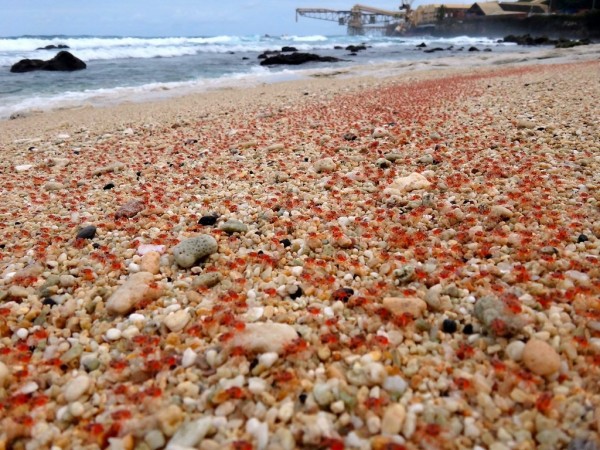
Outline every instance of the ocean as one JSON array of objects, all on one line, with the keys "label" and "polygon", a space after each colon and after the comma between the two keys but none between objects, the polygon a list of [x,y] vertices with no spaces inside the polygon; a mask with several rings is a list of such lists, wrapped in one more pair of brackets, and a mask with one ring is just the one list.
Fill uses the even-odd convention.
[{"label": "ocean", "polygon": [[[453,55],[467,56],[469,47],[496,52],[514,51],[514,44],[498,43],[495,39],[464,37],[444,39],[427,37],[335,36],[238,36],[225,35],[208,37],[164,37],[28,36],[0,38],[0,120],[34,111],[77,106],[111,104],[127,101],[142,101],[225,87],[276,82],[304,77],[314,72],[335,68],[374,64],[401,60],[412,61],[433,59]],[[49,72],[41,71],[16,74],[10,73],[10,66],[22,59],[50,59],[60,50],[37,50],[48,45],[67,45],[70,52],[87,63],[87,69],[75,72]],[[346,61],[337,63],[310,63],[299,66],[261,66],[258,55],[268,50],[279,50],[284,46],[293,46],[300,51],[341,58]],[[343,47],[365,43],[368,48],[351,57],[348,51],[333,48],[337,46]],[[427,53],[415,47],[423,41],[429,48],[440,47],[446,51]]]}]

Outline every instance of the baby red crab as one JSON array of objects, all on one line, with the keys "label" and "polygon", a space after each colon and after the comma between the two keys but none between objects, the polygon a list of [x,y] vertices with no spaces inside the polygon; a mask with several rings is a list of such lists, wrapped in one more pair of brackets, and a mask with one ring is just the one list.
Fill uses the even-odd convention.
[{"label": "baby red crab", "polygon": [[338,301],[347,302],[354,294],[354,290],[350,288],[342,288],[338,289],[332,293],[332,298],[334,301]]}]

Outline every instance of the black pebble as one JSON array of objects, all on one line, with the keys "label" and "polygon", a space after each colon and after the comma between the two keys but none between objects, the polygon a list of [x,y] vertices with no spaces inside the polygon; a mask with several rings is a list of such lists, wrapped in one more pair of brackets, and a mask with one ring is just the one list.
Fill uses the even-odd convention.
[{"label": "black pebble", "polygon": [[300,286],[297,286],[297,290],[293,293],[289,295],[291,299],[295,300],[295,299],[299,298],[303,295],[303,291]]},{"label": "black pebble", "polygon": [[94,249],[98,249],[100,246],[101,245],[97,243],[93,243],[92,246]]},{"label": "black pebble", "polygon": [[103,190],[109,190],[115,187],[115,186],[112,182],[110,183],[109,183],[105,185],[104,184]]},{"label": "black pebble", "polygon": [[302,404],[304,404],[307,399],[307,394],[303,393],[299,395],[299,399]]},{"label": "black pebble", "polygon": [[76,237],[79,239],[92,239],[95,237],[96,231],[96,227],[92,225],[83,228],[77,233]]},{"label": "black pebble", "polygon": [[47,305],[51,307],[57,305],[57,304],[52,298],[48,297],[48,298],[43,299],[42,303],[43,305]]},{"label": "black pebble", "polygon": [[285,239],[280,240],[280,242],[283,246],[287,248],[287,247],[291,246],[291,241],[289,239],[285,238]]},{"label": "black pebble", "polygon": [[473,326],[472,324],[468,324],[463,327],[463,332],[465,335],[469,335],[473,334],[474,331]]},{"label": "black pebble", "polygon": [[449,319],[445,319],[442,324],[442,330],[446,333],[453,333],[457,331],[457,323],[453,320]]},{"label": "black pebble", "polygon": [[582,243],[587,241],[590,239],[584,234],[580,234],[578,237],[577,241],[578,243]]},{"label": "black pebble", "polygon": [[214,215],[209,215],[211,216],[204,216],[199,219],[198,224],[207,226],[216,224],[218,217]]}]

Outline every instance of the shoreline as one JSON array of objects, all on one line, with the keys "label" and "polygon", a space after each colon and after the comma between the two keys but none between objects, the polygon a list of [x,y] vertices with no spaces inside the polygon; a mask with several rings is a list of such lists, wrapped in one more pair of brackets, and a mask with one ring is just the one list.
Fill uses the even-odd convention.
[{"label": "shoreline", "polygon": [[[590,60],[600,55],[600,43],[568,49],[543,49],[533,52],[516,51],[508,53],[469,55],[465,57],[454,55],[433,60],[415,61],[401,61],[367,65],[358,65],[351,67],[321,69],[317,68],[297,71],[286,76],[299,78],[295,80],[274,81],[265,83],[258,80],[223,81],[222,87],[196,89],[192,87],[174,88],[160,93],[142,94],[135,100],[136,94],[128,94],[120,99],[98,100],[97,104],[88,101],[84,105],[61,107],[44,111],[38,110],[20,112],[15,119],[0,119],[0,130],[12,130],[11,122],[18,122],[28,118],[42,117],[42,122],[59,122],[47,117],[53,115],[59,115],[65,120],[71,111],[83,111],[87,117],[87,111],[101,110],[113,108],[118,112],[121,105],[127,114],[143,115],[146,106],[154,110],[164,105],[169,110],[169,102],[186,102],[186,97],[198,98],[198,103],[204,102],[199,98],[206,96],[208,104],[226,91],[247,92],[260,94],[264,86],[284,85],[283,90],[291,89],[295,91],[303,90],[308,91],[310,86],[315,84],[315,79],[332,78],[342,78],[345,82],[350,78],[364,78],[366,83],[369,78],[383,80],[395,77],[401,80],[411,76],[415,72],[440,72],[441,77],[445,71],[460,70],[466,65],[472,70],[491,70],[495,67],[514,66],[533,64],[558,64],[581,60]],[[331,83],[318,83],[320,87]],[[153,96],[164,96],[164,98],[153,98]]]},{"label": "shoreline", "polygon": [[405,72],[406,67],[380,66],[362,76],[341,75],[200,94],[158,102],[58,111],[0,123],[0,183],[5,190],[0,208],[0,418],[0,447],[152,449],[255,449],[334,448],[362,449],[591,448],[600,441],[600,313],[599,132],[595,115],[599,98],[597,46],[588,52],[562,52],[571,62],[504,65],[478,68],[455,66],[438,70]]}]

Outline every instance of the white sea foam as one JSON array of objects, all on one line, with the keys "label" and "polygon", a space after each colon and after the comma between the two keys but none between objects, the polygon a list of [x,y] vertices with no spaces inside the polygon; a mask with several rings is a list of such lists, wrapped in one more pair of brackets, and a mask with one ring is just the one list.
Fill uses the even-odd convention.
[{"label": "white sea foam", "polygon": [[79,91],[70,91],[59,94],[24,98],[15,98],[10,102],[0,106],[0,119],[5,119],[14,114],[48,111],[58,109],[83,107],[88,106],[103,106],[129,102],[140,102],[156,100],[193,93],[231,87],[252,86],[261,83],[272,83],[286,81],[300,78],[306,75],[303,71],[291,70],[285,70],[273,72],[263,66],[254,66],[249,71],[226,75],[216,78],[203,78],[191,81],[159,83],[148,83],[143,85],[130,87],[118,87],[103,89],[94,89]]}]

